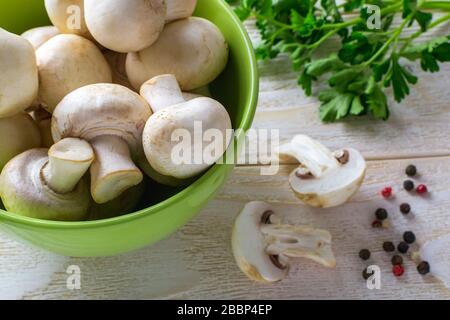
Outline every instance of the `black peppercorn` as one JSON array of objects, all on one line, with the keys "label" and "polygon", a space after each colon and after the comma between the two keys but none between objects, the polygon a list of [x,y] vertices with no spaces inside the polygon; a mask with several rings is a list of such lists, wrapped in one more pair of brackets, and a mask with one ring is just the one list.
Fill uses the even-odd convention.
[{"label": "black peppercorn", "polygon": [[411,207],[408,203],[404,203],[400,205],[400,209],[401,213],[405,214],[405,215],[410,213],[411,209]]},{"label": "black peppercorn", "polygon": [[369,259],[371,255],[370,251],[366,249],[362,249],[359,253],[359,257],[363,260],[367,260]]},{"label": "black peppercorn", "polygon": [[407,167],[405,171],[406,175],[410,176],[411,177],[415,176],[417,173],[417,169],[414,165],[411,165],[407,166]]},{"label": "black peppercorn", "polygon": [[372,277],[373,273],[372,271],[372,273],[368,273],[367,267],[365,270],[364,268],[362,275],[365,280],[368,280],[371,275]]},{"label": "black peppercorn", "polygon": [[413,181],[409,180],[405,180],[407,181],[404,181],[403,186],[405,190],[410,191],[414,190],[415,186]]},{"label": "black peppercorn", "polygon": [[395,251],[395,246],[392,242],[388,241],[390,242],[384,242],[383,245],[383,250],[387,252],[391,252]]},{"label": "black peppercorn", "polygon": [[417,267],[418,272],[422,275],[425,275],[429,273],[430,271],[430,266],[428,262],[424,261],[423,260]]},{"label": "black peppercorn", "polygon": [[398,255],[394,255],[391,260],[392,265],[396,266],[397,265],[402,265],[403,263],[403,259],[402,257]]},{"label": "black peppercorn", "polygon": [[380,208],[376,210],[375,214],[378,220],[382,220],[380,221],[387,219],[388,215],[388,213],[385,209],[381,208]]},{"label": "black peppercorn", "polygon": [[416,241],[416,237],[414,233],[410,231],[408,231],[403,234],[403,238],[406,243],[411,244],[415,242]]},{"label": "black peppercorn", "polygon": [[397,245],[397,249],[400,253],[404,254],[407,253],[409,249],[409,245],[405,242],[400,242],[398,246]]}]

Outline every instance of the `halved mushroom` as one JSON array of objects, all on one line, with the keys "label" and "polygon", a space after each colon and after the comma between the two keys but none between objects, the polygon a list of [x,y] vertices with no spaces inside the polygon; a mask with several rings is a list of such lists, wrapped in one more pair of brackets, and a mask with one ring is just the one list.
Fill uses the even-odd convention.
[{"label": "halved mushroom", "polygon": [[39,27],[31,29],[23,33],[21,36],[26,39],[32,44],[36,51],[42,44],[43,44],[55,36],[61,33],[59,31],[57,27],[51,26],[46,26],[44,27]]},{"label": "halved mushroom", "polygon": [[283,224],[280,217],[272,206],[264,202],[256,201],[247,204],[236,218],[232,235],[232,247],[235,259],[240,269],[252,280],[269,283],[279,281],[286,278],[292,258],[308,258],[329,268],[334,268],[337,264],[331,247],[332,237],[328,231],[305,226]]},{"label": "halved mushroom", "polygon": [[143,153],[142,146],[142,133],[146,122],[152,113],[145,100],[137,94],[125,87],[114,84],[93,84],[76,90],[67,95],[56,108],[53,114],[52,131],[54,142],[67,137],[78,137],[90,142],[94,149],[96,158],[91,167],[91,192],[95,202],[101,204],[111,201],[131,187],[140,183],[143,178],[141,171],[134,164],[133,159],[138,160]]},{"label": "halved mushroom", "polygon": [[291,173],[289,179],[290,184],[294,192],[303,203],[313,207],[329,208],[341,205],[349,200],[351,196],[357,192],[365,177],[366,165],[365,161],[361,154],[356,150],[351,148],[345,148],[336,152],[332,152],[321,144],[307,136],[303,135],[298,135],[293,138],[291,142],[281,146],[279,151],[280,161],[292,161],[299,162],[300,166]]},{"label": "halved mushroom", "polygon": [[16,35],[0,28],[0,108],[0,118],[13,116],[20,113],[28,108],[37,97],[38,91],[38,71],[36,62],[36,58],[33,46],[24,38]]},{"label": "halved mushroom", "polygon": [[68,138],[60,141],[49,149],[32,149],[21,154],[12,159],[4,168],[0,177],[0,194],[5,208],[9,211],[21,215],[41,219],[64,221],[76,221],[83,220],[87,215],[91,200],[86,180],[82,178],[94,159],[94,154],[90,145],[84,140]]},{"label": "halved mushroom", "polygon": [[45,0],[45,6],[49,17],[53,25],[57,27],[61,33],[68,34],[75,34],[86,38],[92,40],[93,38],[86,25],[84,10],[84,0]]},{"label": "halved mushroom", "polygon": [[48,112],[52,113],[57,104],[70,92],[86,85],[97,83],[110,83],[112,80],[111,70],[106,60],[101,52],[94,43],[77,35],[61,34],[52,38],[41,46],[36,52],[39,70],[39,102]]},{"label": "halved mushroom", "polygon": [[92,35],[100,44],[109,49],[118,52],[126,53],[131,52],[136,52],[151,46],[159,37],[164,27],[166,21],[170,21],[191,16],[195,8],[196,0],[130,0],[126,1],[120,0],[84,0],[86,24]]},{"label": "halved mushroom", "polygon": [[19,113],[21,114],[6,118],[0,118],[0,171],[6,164],[6,163],[17,155],[29,149],[40,147],[41,143],[41,136],[38,127],[27,113]]},{"label": "halved mushroom", "polygon": [[175,74],[182,90],[189,91],[206,85],[213,81],[225,69],[228,59],[228,46],[220,30],[212,23],[205,19],[192,17],[167,24],[157,41],[151,46],[136,53],[129,53],[127,57],[126,66],[127,75],[133,86],[138,89],[149,79],[162,74]]},{"label": "halved mushroom", "polygon": [[[143,133],[143,142],[145,154],[150,165],[159,174],[181,180],[187,179],[197,176],[222,157],[232,139],[230,132],[232,128],[230,117],[226,109],[217,101],[210,98],[202,97],[185,102],[182,93],[174,75],[162,75],[151,79],[143,85],[141,92],[155,112],[148,120]],[[174,148],[181,143],[172,137],[178,131],[190,136],[182,138],[191,139],[182,143],[190,148],[183,151],[190,152],[189,159],[181,163],[173,162],[173,156]],[[216,136],[213,143],[204,141],[202,133],[207,133],[211,129],[221,134],[221,138]],[[210,162],[206,162],[204,156],[206,148],[209,148]]]}]

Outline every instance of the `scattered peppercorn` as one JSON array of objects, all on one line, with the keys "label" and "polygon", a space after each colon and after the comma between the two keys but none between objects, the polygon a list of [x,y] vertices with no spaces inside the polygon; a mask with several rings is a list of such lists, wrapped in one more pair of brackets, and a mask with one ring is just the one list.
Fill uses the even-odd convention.
[{"label": "scattered peppercorn", "polygon": [[391,187],[386,187],[381,191],[381,195],[385,198],[390,198],[392,195],[392,191],[393,191]]},{"label": "scattered peppercorn", "polygon": [[407,203],[403,203],[400,205],[400,209],[401,213],[405,214],[405,215],[410,213],[411,209],[411,206]]},{"label": "scattered peppercorn", "polygon": [[376,220],[372,222],[372,227],[375,228],[381,228],[382,226],[382,222],[380,220]]},{"label": "scattered peppercorn", "polygon": [[417,267],[418,272],[422,275],[425,275],[429,273],[430,271],[430,266],[428,262],[424,261],[422,261]]},{"label": "scattered peppercorn", "polygon": [[359,257],[363,260],[368,260],[370,258],[371,254],[371,252],[370,251],[366,249],[362,249],[359,253]]},{"label": "scattered peppercorn", "polygon": [[372,277],[373,273],[372,271],[372,273],[368,273],[367,267],[365,270],[364,268],[362,275],[365,280],[368,280],[371,275]]},{"label": "scattered peppercorn", "polygon": [[380,208],[375,211],[375,215],[377,218],[377,219],[382,221],[383,220],[387,219],[388,215],[388,213],[385,209],[381,208]]},{"label": "scattered peppercorn", "polygon": [[416,191],[419,194],[423,194],[428,192],[427,186],[423,184],[421,184],[417,186]]},{"label": "scattered peppercorn", "polygon": [[408,180],[404,181],[403,185],[404,189],[408,191],[412,191],[413,190],[415,186],[413,181],[411,180]]},{"label": "scattered peppercorn", "polygon": [[397,245],[397,249],[400,253],[404,254],[407,253],[409,249],[409,245],[405,242],[400,242],[398,246]]},{"label": "scattered peppercorn", "polygon": [[404,273],[404,269],[402,265],[396,265],[394,266],[393,267],[393,274],[397,277],[399,277],[403,275]]},{"label": "scattered peppercorn", "polygon": [[417,170],[416,166],[412,165],[411,165],[407,166],[407,167],[405,171],[406,175],[412,177],[416,175],[417,174]]},{"label": "scattered peppercorn", "polygon": [[389,242],[384,242],[383,245],[383,250],[387,252],[391,252],[395,251],[395,246],[392,242],[388,241]]},{"label": "scattered peppercorn", "polygon": [[410,231],[408,231],[403,234],[403,238],[406,243],[411,244],[415,242],[416,241],[416,237],[414,233]]},{"label": "scattered peppercorn", "polygon": [[403,263],[403,259],[402,257],[398,255],[394,255],[391,260],[392,265],[396,266],[397,265],[402,265]]}]

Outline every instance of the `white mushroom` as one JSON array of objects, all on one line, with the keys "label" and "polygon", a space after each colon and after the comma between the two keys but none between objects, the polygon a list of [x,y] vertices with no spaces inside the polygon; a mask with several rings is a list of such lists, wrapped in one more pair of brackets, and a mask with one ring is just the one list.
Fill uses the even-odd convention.
[{"label": "white mushroom", "polygon": [[84,0],[45,0],[45,6],[49,17],[53,25],[57,27],[61,33],[68,34],[74,34],[93,40],[92,36],[89,31],[86,25],[84,11]]},{"label": "white mushroom", "polygon": [[8,32],[0,27],[0,118],[13,116],[27,109],[37,97],[38,91],[38,71],[36,62],[36,58],[33,46],[24,38]]},{"label": "white mushroom", "polygon": [[22,37],[26,39],[32,44],[36,51],[42,44],[43,44],[55,36],[61,33],[59,31],[57,27],[51,26],[46,26],[44,27],[39,27],[31,29],[27,31],[22,34]]},{"label": "white mushroom", "polygon": [[196,7],[197,1],[198,0],[166,0],[167,10],[167,12],[166,21],[169,22],[180,19],[186,18],[192,16],[193,13]]},{"label": "white mushroom", "polygon": [[74,90],[89,84],[102,83],[109,83],[113,80],[110,68],[106,60],[101,52],[94,43],[82,37],[75,35],[62,34],[54,37],[42,45],[36,52],[38,61],[40,86],[39,89],[39,101],[44,108],[51,113],[59,102],[68,94]]},{"label": "white mushroom", "polygon": [[112,73],[112,83],[121,85],[126,87],[134,91],[136,91],[129,81],[126,72],[125,65],[127,54],[123,53],[114,52],[114,51],[107,50],[104,54],[104,56],[110,66]]},{"label": "white mushroom", "polygon": [[142,145],[142,134],[145,124],[151,113],[149,106],[142,97],[125,87],[114,84],[94,84],[77,89],[66,96],[56,108],[53,114],[52,129],[54,141],[58,141],[67,137],[78,137],[90,142],[95,150],[96,158],[91,167],[91,192],[95,202],[102,204],[113,200],[127,189],[140,183],[143,178],[141,171],[133,164],[133,159],[138,159],[143,154]]},{"label": "white mushroom", "polygon": [[358,190],[364,179],[366,168],[365,160],[357,150],[350,148],[346,148],[333,153],[321,144],[306,136],[302,135],[298,135],[293,138],[291,142],[281,146],[279,151],[280,161],[294,161],[300,163],[300,166],[290,174],[289,181],[293,190],[301,201],[306,204],[315,207],[329,208],[341,205],[350,199]]},{"label": "white mushroom", "polygon": [[48,113],[45,109],[41,108],[38,108],[30,113],[30,114],[36,123],[39,129],[41,138],[41,147],[46,148],[50,148],[54,143],[51,131],[52,114]]},{"label": "white mushroom", "polygon": [[38,127],[27,113],[19,113],[21,114],[6,118],[0,118],[0,171],[6,164],[6,163],[17,155],[29,149],[40,147],[41,143],[41,136]]},{"label": "white mushroom", "polygon": [[235,259],[240,269],[252,280],[269,283],[283,280],[289,271],[289,267],[292,258],[308,258],[326,267],[333,268],[337,265],[331,246],[332,238],[329,232],[325,230],[315,229],[311,227],[282,224],[281,219],[277,214],[272,206],[263,202],[255,201],[247,204],[236,219],[232,235],[232,247]]},{"label": "white mushroom", "polygon": [[175,74],[182,90],[189,91],[206,85],[216,79],[225,68],[228,60],[228,46],[220,30],[212,22],[201,18],[193,17],[176,21],[166,25],[158,40],[151,46],[137,53],[129,53],[127,57],[126,66],[127,75],[132,85],[137,89],[149,79],[162,74]]},{"label": "white mushroom", "polygon": [[[143,143],[146,156],[151,167],[160,174],[182,180],[194,177],[203,172],[221,157],[232,140],[232,135],[229,131],[232,127],[230,118],[225,108],[218,101],[204,97],[198,98],[185,102],[174,75],[162,75],[151,79],[143,85],[141,92],[155,112],[148,120],[143,133]],[[186,142],[190,149],[185,151],[190,153],[189,159],[185,162],[179,163],[173,161],[172,153],[175,147],[181,143],[172,137],[177,131],[189,134],[190,141]],[[210,151],[212,163],[207,163],[203,156],[207,147],[211,147],[211,142],[200,141],[196,132],[196,123],[201,125],[200,129],[205,133],[212,128],[222,136],[217,137],[213,147]],[[198,161],[199,155],[203,158]]]},{"label": "white mushroom", "polygon": [[50,149],[32,149],[17,156],[5,166],[0,177],[0,195],[6,210],[24,216],[42,219],[64,221],[77,221],[85,219],[90,205],[90,195],[86,180],[82,178],[95,157],[93,151],[88,143],[82,140],[69,138],[60,141]]}]

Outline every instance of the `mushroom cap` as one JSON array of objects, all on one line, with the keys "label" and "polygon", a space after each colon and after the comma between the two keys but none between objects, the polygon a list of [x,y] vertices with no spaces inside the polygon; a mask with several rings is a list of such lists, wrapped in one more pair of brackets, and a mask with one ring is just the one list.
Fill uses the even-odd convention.
[{"label": "mushroom cap", "polygon": [[[53,25],[59,29],[61,33],[68,34],[75,34],[84,37],[88,39],[93,40],[93,38],[88,29],[86,25],[84,14],[84,0],[45,0],[45,6],[49,17]],[[77,17],[77,10],[79,10],[80,15]],[[70,25],[73,24],[73,27]]]},{"label": "mushroom cap", "polygon": [[114,51],[107,50],[104,54],[104,56],[110,66],[112,73],[112,83],[121,85],[126,87],[133,91],[135,91],[134,87],[131,84],[128,79],[126,72],[125,65],[127,54],[123,53],[114,52]]},{"label": "mushroom cap", "polygon": [[41,146],[41,137],[38,126],[28,114],[24,113],[21,113],[12,117],[4,118],[0,118],[0,171],[6,164],[6,163],[17,155],[25,151],[33,148],[37,148]]},{"label": "mushroom cap", "polygon": [[106,60],[101,52],[95,44],[85,38],[75,35],[61,34],[52,38],[41,46],[36,52],[38,61],[40,86],[39,89],[39,101],[46,110],[52,113],[57,104],[68,94],[74,90],[87,85],[97,83],[110,83],[112,80],[111,70]]},{"label": "mushroom cap", "polygon": [[142,154],[142,134],[145,124],[151,113],[150,108],[144,99],[136,93],[125,87],[115,84],[93,84],[77,89],[66,96],[58,105],[53,113],[52,126],[52,134],[55,142],[67,137],[77,137],[89,141],[99,136],[107,135],[120,137],[128,143],[132,156],[137,157]]},{"label": "mushroom cap", "polygon": [[23,111],[29,107],[37,97],[39,84],[38,79],[38,71],[36,62],[36,58],[33,46],[24,38],[0,28],[0,114],[0,118],[5,117],[10,117]]},{"label": "mushroom cap", "polygon": [[163,185],[173,187],[187,186],[193,182],[193,178],[187,179],[179,179],[172,177],[163,175],[158,172],[151,167],[148,161],[144,155],[137,160],[137,163],[140,169],[150,178],[156,182]]},{"label": "mushroom cap", "polygon": [[[162,175],[173,177],[177,179],[186,179],[191,178],[205,171],[212,164],[202,163],[196,163],[193,158],[196,150],[194,146],[195,122],[202,124],[203,133],[210,129],[215,129],[220,131],[223,136],[222,149],[224,153],[232,139],[232,135],[226,134],[232,127],[229,115],[225,108],[218,102],[210,98],[203,97],[198,98],[176,105],[161,110],[152,115],[147,122],[143,135],[143,142],[145,154],[151,167]],[[180,142],[172,140],[172,135],[177,129],[189,132],[191,138],[191,164],[177,164],[172,161],[172,151]],[[216,161],[222,157],[223,153],[216,152]],[[206,146],[211,142],[204,142],[202,152]]]},{"label": "mushroom cap", "polygon": [[266,252],[266,242],[261,230],[263,214],[268,211],[273,211],[273,209],[269,204],[259,201],[255,201],[247,204],[235,220],[232,236],[232,248],[235,259],[240,269],[251,279],[256,281],[269,283],[279,281],[286,277],[289,270],[288,266],[281,268],[276,266]]},{"label": "mushroom cap", "polygon": [[366,168],[366,164],[364,159],[358,151],[350,148],[346,148],[350,156],[348,163],[328,170],[321,178],[309,178],[303,179],[298,177],[295,170],[290,174],[289,179],[291,187],[301,201],[311,206],[325,208],[333,207],[341,205],[348,201],[358,190],[364,180]]},{"label": "mushroom cap", "polygon": [[48,220],[63,221],[79,221],[85,219],[90,205],[90,196],[89,189],[86,179],[81,180],[73,191],[65,194],[59,194],[50,189],[42,179],[41,170],[48,162],[48,149],[32,149],[17,156],[8,163],[3,170],[0,179],[0,192],[1,198],[6,209],[11,212],[28,217]]},{"label": "mushroom cap", "polygon": [[169,22],[180,19],[185,18],[192,16],[192,15],[195,10],[197,2],[197,0],[166,0],[167,10],[167,14],[166,21]]},{"label": "mushroom cap", "polygon": [[164,27],[166,15],[166,5],[164,0],[104,0],[100,1],[96,0],[85,0],[85,19],[89,30],[95,39],[103,46],[113,51],[126,53],[138,51],[150,46],[156,41]]},{"label": "mushroom cap", "polygon": [[138,90],[149,79],[162,74],[174,74],[182,90],[189,91],[206,85],[216,79],[225,68],[228,60],[228,46],[220,30],[211,22],[202,18],[192,17],[167,24],[157,41],[151,46],[136,53],[129,53],[127,57],[126,66],[127,75],[132,85]]},{"label": "mushroom cap", "polygon": [[42,44],[43,44],[49,40],[50,39],[59,34],[60,34],[59,29],[53,26],[45,26],[43,27],[39,27],[31,29],[23,33],[21,36],[26,39],[32,44],[36,51]]}]

